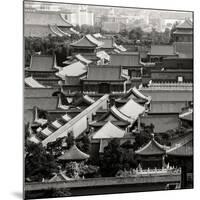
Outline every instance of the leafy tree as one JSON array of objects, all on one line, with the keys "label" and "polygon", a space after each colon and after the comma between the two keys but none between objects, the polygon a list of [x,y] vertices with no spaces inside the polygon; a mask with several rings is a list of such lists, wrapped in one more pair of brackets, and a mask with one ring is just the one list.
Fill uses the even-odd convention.
[{"label": "leafy tree", "polygon": [[132,148],[128,148],[128,149],[120,147],[119,142],[119,140],[115,139],[114,139],[109,142],[108,146],[104,148],[104,153],[102,158],[100,162],[100,165],[101,175],[106,177],[115,176],[118,171],[124,169],[124,168],[129,169],[130,167],[134,168],[138,165],[137,164],[134,157],[134,153]]},{"label": "leafy tree", "polygon": [[136,28],[131,30],[129,33],[129,39],[136,40],[141,40],[143,33],[143,29],[142,31],[141,27],[136,27]]},{"label": "leafy tree", "polygon": [[26,180],[27,178],[31,180],[32,181],[42,181],[43,178],[46,179],[50,178],[52,175],[52,173],[54,173],[58,171],[58,168],[54,158],[52,155],[47,153],[44,148],[41,144],[37,144],[30,142],[26,145],[26,151],[27,153],[25,159],[25,176]]}]

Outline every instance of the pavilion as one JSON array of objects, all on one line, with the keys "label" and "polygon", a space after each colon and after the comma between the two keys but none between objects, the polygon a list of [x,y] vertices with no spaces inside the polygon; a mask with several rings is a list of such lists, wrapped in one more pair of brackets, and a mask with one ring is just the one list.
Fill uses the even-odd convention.
[{"label": "pavilion", "polygon": [[151,140],[144,146],[135,151],[136,156],[137,154],[138,160],[139,160],[142,167],[143,168],[161,168],[165,166],[165,161],[164,161],[167,148],[168,149],[170,148],[168,147],[160,144],[154,139],[154,135],[153,135]]},{"label": "pavilion", "polygon": [[66,162],[64,163],[71,161],[80,161],[78,162],[82,161],[87,160],[90,156],[87,154],[78,149],[76,145],[74,144],[73,146],[62,155],[58,157],[58,160],[62,162]]},{"label": "pavilion", "polygon": [[74,42],[75,43],[70,44],[70,45],[72,49],[73,54],[86,53],[95,53],[97,48],[100,48],[103,44],[103,42],[101,42],[92,36],[93,35],[88,34],[84,36],[79,40]]}]

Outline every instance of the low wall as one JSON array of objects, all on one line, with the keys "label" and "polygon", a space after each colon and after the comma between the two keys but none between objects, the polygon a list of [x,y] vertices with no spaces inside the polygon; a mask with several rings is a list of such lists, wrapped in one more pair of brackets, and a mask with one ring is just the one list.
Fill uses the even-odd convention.
[{"label": "low wall", "polygon": [[68,189],[75,188],[92,187],[111,186],[136,184],[161,183],[167,183],[165,184],[172,183],[180,183],[181,181],[181,175],[179,174],[163,174],[155,175],[157,174],[153,174],[151,175],[142,175],[130,177],[119,177],[99,178],[95,178],[76,180],[69,181],[65,181],[46,183],[26,183],[25,186],[25,191],[35,191],[40,190],[57,189],[66,188],[64,189],[70,188]]}]

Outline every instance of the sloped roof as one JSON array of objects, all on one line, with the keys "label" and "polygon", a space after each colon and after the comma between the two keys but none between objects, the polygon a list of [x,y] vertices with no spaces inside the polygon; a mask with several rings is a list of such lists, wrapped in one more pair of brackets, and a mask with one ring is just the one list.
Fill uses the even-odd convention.
[{"label": "sloped roof", "polygon": [[71,44],[69,44],[73,47],[86,47],[95,48],[103,45],[103,43],[99,41],[90,35],[88,35],[90,34],[86,35],[79,40]]},{"label": "sloped roof", "polygon": [[193,121],[193,109],[188,109],[187,111],[180,114],[179,113],[179,118],[185,120],[189,121]]},{"label": "sloped roof", "polygon": [[174,46],[172,45],[151,45],[151,48],[150,53],[147,54],[152,55],[164,55],[162,56],[167,55],[176,55],[175,53]]},{"label": "sloped roof", "polygon": [[120,138],[124,137],[125,133],[125,131],[120,129],[120,128],[114,125],[109,121],[107,123],[96,132],[94,133],[92,138],[95,139],[105,139],[116,138]]},{"label": "sloped roof", "polygon": [[65,175],[65,174],[61,172],[56,174],[52,177],[52,178],[47,181],[50,182],[56,182],[63,181],[67,181],[74,180],[70,178]]},{"label": "sloped roof", "polygon": [[49,72],[47,71],[51,72],[55,72],[58,70],[54,68],[54,58],[53,56],[45,55],[33,55],[31,58],[30,68],[27,68],[27,71],[34,71]]},{"label": "sloped roof", "polygon": [[110,56],[104,51],[100,51],[96,53],[96,56],[100,58],[101,59],[105,59],[109,61],[110,60]]},{"label": "sloped roof", "polygon": [[177,54],[178,52],[179,58],[193,58],[193,43],[191,42],[175,42],[174,44]]},{"label": "sloped roof", "polygon": [[193,156],[193,139],[192,137],[188,137],[188,139],[181,143],[176,145],[176,146],[170,149],[166,152],[168,154],[166,155],[177,156]]},{"label": "sloped roof", "polygon": [[152,139],[144,146],[136,151],[134,152],[138,155],[146,156],[151,155],[161,155],[165,154],[167,147],[159,144],[160,143],[156,142],[154,138]]},{"label": "sloped roof", "polygon": [[32,109],[36,106],[41,109],[44,110],[52,110],[57,108],[57,105],[58,101],[57,97],[25,97],[24,100],[24,109]]},{"label": "sloped roof", "polygon": [[134,98],[141,99],[148,101],[152,98],[150,96],[146,96],[139,91],[136,87],[132,87],[134,88],[130,88],[128,92],[127,92],[123,98],[128,98],[133,97],[134,100]]},{"label": "sloped roof", "polygon": [[136,119],[131,118],[125,114],[120,111],[119,109],[114,106],[111,107],[111,112],[116,116],[123,120],[124,121],[129,121],[127,122],[131,123]]},{"label": "sloped roof", "polygon": [[193,27],[192,23],[190,19],[186,19],[185,21],[176,26],[176,28],[181,29],[192,29]]},{"label": "sloped roof", "polygon": [[45,88],[45,86],[41,84],[32,77],[29,77],[25,78],[25,84],[32,88]]},{"label": "sloped roof", "polygon": [[103,38],[105,37],[100,34],[102,33],[96,33],[92,35],[96,38]]},{"label": "sloped roof", "polygon": [[[73,129],[74,133],[74,137],[77,138],[87,127],[87,117],[89,113],[90,115],[92,111],[93,113],[98,108],[104,103],[108,100],[109,96],[110,95],[106,94],[105,95],[92,104],[77,115],[67,123],[54,132],[48,137],[44,140],[43,139],[42,143],[45,147],[49,142],[55,141],[58,138],[63,137],[67,135],[68,131]],[[71,115],[73,113],[70,113],[70,117]],[[79,128],[77,128],[77,124]]]},{"label": "sloped roof", "polygon": [[131,53],[125,52],[127,53],[111,54],[110,57],[110,65],[118,65],[122,66],[127,67],[142,66],[139,61],[140,60],[139,55],[139,53],[137,52],[129,52]]},{"label": "sloped roof", "polygon": [[113,46],[117,49],[122,52],[126,52],[127,51],[126,48],[125,48],[121,45],[117,45],[115,42]]},{"label": "sloped roof", "polygon": [[76,145],[74,145],[62,155],[59,158],[58,156],[58,160],[70,161],[75,160],[73,161],[85,160],[89,158],[90,156],[87,154],[79,150]]},{"label": "sloped roof", "polygon": [[78,55],[75,55],[75,58],[87,65],[91,63],[92,63],[92,61],[86,58],[80,54],[76,54]]},{"label": "sloped roof", "polygon": [[30,24],[47,25],[54,25],[56,24],[58,26],[72,27],[72,25],[63,18],[62,14],[55,12],[25,12],[24,15],[25,24]]},{"label": "sloped roof", "polygon": [[145,111],[145,107],[142,106],[137,103],[132,99],[131,98],[128,102],[119,109],[120,111],[121,112],[127,116],[131,118],[136,120],[140,114],[144,113]]},{"label": "sloped roof", "polygon": [[124,80],[126,79],[121,76],[121,67],[119,66],[111,66],[105,65],[107,66],[102,66],[98,65],[100,66],[90,66],[88,67],[88,71],[86,80],[103,81],[117,81]]},{"label": "sloped roof", "polygon": [[130,122],[129,123],[129,118],[121,113],[120,112],[115,106],[112,106],[107,113],[103,114],[99,119],[98,122],[101,121],[99,122],[104,121],[109,121],[109,120],[113,122],[114,121],[118,121],[125,122],[129,124]]},{"label": "sloped roof", "polygon": [[66,76],[80,76],[87,72],[87,69],[85,65],[79,61],[78,62],[72,63],[73,64],[67,66],[63,68],[64,69],[55,74],[58,76],[62,78],[63,79],[65,79]]}]

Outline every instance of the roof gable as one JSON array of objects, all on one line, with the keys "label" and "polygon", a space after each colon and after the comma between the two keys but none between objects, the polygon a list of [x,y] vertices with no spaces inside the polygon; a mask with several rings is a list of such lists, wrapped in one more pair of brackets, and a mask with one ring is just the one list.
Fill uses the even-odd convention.
[{"label": "roof gable", "polygon": [[71,44],[69,44],[73,47],[84,47],[95,48],[100,46],[104,44],[103,43],[99,41],[90,35],[88,35],[90,34],[86,35],[79,40]]},{"label": "roof gable", "polygon": [[192,29],[193,27],[192,23],[190,19],[186,19],[186,20],[175,27],[178,29]]},{"label": "roof gable", "polygon": [[166,147],[165,147],[161,145],[157,142],[154,139],[154,137],[152,140],[143,147],[139,149],[136,151],[134,152],[138,155],[148,156],[149,155],[161,155],[165,154],[166,150]]},{"label": "roof gable", "polygon": [[140,99],[148,101],[150,100],[150,97],[148,97],[144,95],[135,87],[132,88],[126,93],[124,97],[122,97],[122,99],[126,98],[131,99]]},{"label": "roof gable", "polygon": [[96,132],[94,133],[93,138],[94,139],[103,139],[116,138],[120,138],[124,137],[125,131],[114,125],[109,121],[107,123]]},{"label": "roof gable", "polygon": [[79,150],[76,145],[74,145],[62,155],[59,157],[57,158],[60,160],[70,161],[75,160],[84,160],[89,158],[90,156],[87,154]]},{"label": "roof gable", "polygon": [[73,76],[77,77],[75,76],[80,76],[87,72],[87,68],[84,64],[79,61],[78,62],[72,63],[72,64],[65,67],[60,71],[56,74],[58,76],[62,78],[63,79],[65,79],[66,76],[73,77]]},{"label": "roof gable", "polygon": [[125,115],[135,120],[139,117],[139,115],[145,112],[145,107],[142,106],[137,103],[132,99],[130,99],[126,104],[122,106],[119,110],[121,112]]}]

